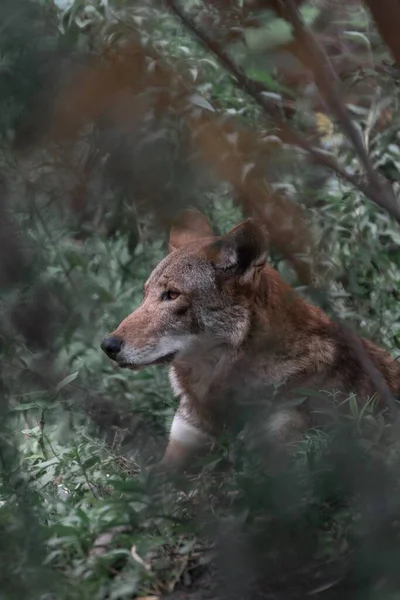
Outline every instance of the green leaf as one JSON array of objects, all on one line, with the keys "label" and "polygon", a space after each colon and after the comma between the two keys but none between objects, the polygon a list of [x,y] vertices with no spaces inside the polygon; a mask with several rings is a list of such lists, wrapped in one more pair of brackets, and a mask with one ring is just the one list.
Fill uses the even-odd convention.
[{"label": "green leaf", "polygon": [[56,393],[59,393],[62,389],[68,385],[78,377],[79,373],[79,371],[77,371],[73,373],[64,378],[57,386],[56,389]]},{"label": "green leaf", "polygon": [[273,49],[291,41],[292,37],[292,28],[290,24],[283,19],[273,19],[263,27],[258,29],[249,28],[244,30],[244,34],[246,45],[253,51]]},{"label": "green leaf", "polygon": [[359,408],[356,397],[353,393],[348,399],[349,403],[350,410],[353,417],[358,417],[359,413]]},{"label": "green leaf", "polygon": [[194,94],[189,97],[189,101],[196,106],[207,110],[211,112],[215,112],[215,110],[211,104],[204,98],[198,94]]},{"label": "green leaf", "polygon": [[[257,28],[246,28],[244,31],[245,40],[247,45],[252,51],[271,50],[288,43],[292,40],[292,25],[284,19],[276,17],[273,11],[268,10],[264,12],[265,17],[264,26]],[[306,24],[310,25],[315,20],[321,10],[314,6],[307,5],[300,10],[302,18]]]},{"label": "green leaf", "polygon": [[366,35],[365,34],[358,31],[346,31],[343,33],[343,37],[349,39],[353,39],[361,41],[369,48],[367,49],[371,49],[371,45],[370,41]]},{"label": "green leaf", "polygon": [[28,403],[20,404],[12,408],[13,411],[24,411],[32,409],[38,409],[42,408],[42,405],[40,403],[36,402],[32,402]]}]

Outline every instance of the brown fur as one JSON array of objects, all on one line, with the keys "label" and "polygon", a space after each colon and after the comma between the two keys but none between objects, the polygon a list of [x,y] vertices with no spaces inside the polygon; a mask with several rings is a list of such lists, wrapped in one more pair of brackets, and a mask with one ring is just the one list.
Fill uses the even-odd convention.
[{"label": "brown fur", "polygon": [[[400,366],[388,353],[366,340],[354,337],[362,348],[355,348],[349,336],[320,309],[306,302],[296,294],[266,262],[267,236],[252,220],[247,220],[221,238],[215,238],[207,218],[195,211],[186,211],[170,233],[170,253],[155,269],[146,282],[142,305],[124,320],[103,345],[107,353],[122,366],[135,369],[162,362],[171,362],[171,383],[180,400],[164,461],[179,468],[189,461],[192,451],[207,447],[225,426],[245,425],[254,418],[257,428],[268,439],[289,441],[297,439],[314,421],[314,408],[332,402],[332,394],[356,394],[359,402],[364,402],[376,393],[376,384],[364,363],[374,366],[391,393],[398,396],[400,389]],[[321,391],[321,399],[316,401],[312,394],[299,408],[289,403],[298,387]],[[122,344],[120,350],[111,352],[107,348],[110,339]]]}]

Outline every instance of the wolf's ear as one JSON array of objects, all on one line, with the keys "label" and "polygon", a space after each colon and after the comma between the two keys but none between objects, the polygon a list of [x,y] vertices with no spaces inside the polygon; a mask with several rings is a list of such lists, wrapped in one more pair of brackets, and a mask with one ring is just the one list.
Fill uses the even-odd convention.
[{"label": "wolf's ear", "polygon": [[268,236],[266,230],[256,223],[254,219],[248,219],[234,228],[226,235],[210,245],[208,251],[208,255],[211,261],[217,268],[234,275],[246,275],[258,268],[263,267],[266,262],[268,254]]},{"label": "wolf's ear", "polygon": [[169,244],[169,252],[182,248],[191,242],[204,238],[208,238],[216,236],[208,219],[200,212],[194,209],[189,209],[182,211],[172,225],[170,233]]}]

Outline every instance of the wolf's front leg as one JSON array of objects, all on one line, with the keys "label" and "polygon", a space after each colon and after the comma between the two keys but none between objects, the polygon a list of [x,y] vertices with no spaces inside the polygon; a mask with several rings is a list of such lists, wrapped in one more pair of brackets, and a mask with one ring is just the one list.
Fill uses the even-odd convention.
[{"label": "wolf's front leg", "polygon": [[211,448],[214,441],[213,437],[205,432],[198,416],[190,409],[186,401],[182,401],[174,417],[170,431],[169,440],[162,462],[163,465],[172,470],[184,470],[197,455]]}]

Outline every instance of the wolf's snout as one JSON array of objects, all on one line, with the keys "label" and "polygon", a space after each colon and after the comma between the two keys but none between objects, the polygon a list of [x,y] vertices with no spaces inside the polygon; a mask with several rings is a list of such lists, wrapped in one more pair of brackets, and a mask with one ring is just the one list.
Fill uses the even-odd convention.
[{"label": "wolf's snout", "polygon": [[116,358],[121,349],[123,344],[122,340],[116,337],[110,337],[104,338],[101,344],[101,348],[111,359],[116,360]]}]

